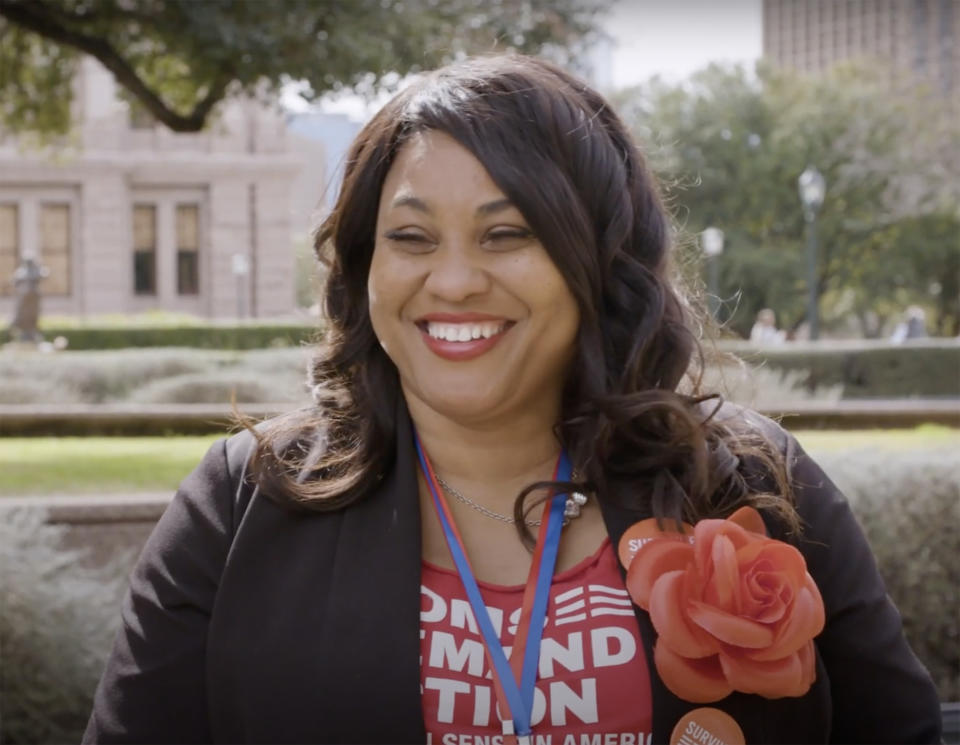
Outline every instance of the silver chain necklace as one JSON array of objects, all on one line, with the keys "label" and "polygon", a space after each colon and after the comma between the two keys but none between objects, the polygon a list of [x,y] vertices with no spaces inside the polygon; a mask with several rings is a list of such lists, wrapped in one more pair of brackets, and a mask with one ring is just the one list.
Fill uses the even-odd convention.
[{"label": "silver chain necklace", "polygon": [[[514,525],[517,521],[512,517],[494,511],[470,499],[460,492],[437,475],[436,478],[442,489],[473,509],[490,518]],[[573,519],[580,516],[582,507],[587,501],[587,496],[579,492],[573,492],[566,500],[563,525],[565,526]],[[541,519],[531,521],[523,521],[527,527],[538,527],[541,523]]]}]

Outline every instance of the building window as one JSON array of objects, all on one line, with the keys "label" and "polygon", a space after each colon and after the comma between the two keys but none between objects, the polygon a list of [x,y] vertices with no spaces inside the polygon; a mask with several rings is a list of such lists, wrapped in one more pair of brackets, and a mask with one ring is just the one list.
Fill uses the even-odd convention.
[{"label": "building window", "polygon": [[135,295],[163,306],[183,310],[199,308],[201,297],[204,293],[206,256],[203,252],[205,223],[204,208],[207,193],[201,188],[135,188],[131,192],[134,215],[134,275]]},{"label": "building window", "polygon": [[50,273],[44,284],[44,293],[51,296],[66,296],[70,294],[71,277],[70,266],[71,225],[69,204],[46,203],[40,206],[40,253],[41,263],[48,268]]},{"label": "building window", "polygon": [[176,211],[177,260],[177,290],[179,295],[196,295],[199,291],[199,207],[195,204],[177,204]]},{"label": "building window", "polygon": [[14,289],[12,276],[17,266],[19,259],[18,205],[14,204],[0,204],[0,296],[11,295]]},{"label": "building window", "polygon": [[134,240],[133,265],[134,293],[138,295],[156,295],[156,248],[157,242],[156,219],[156,206],[139,204],[134,206],[133,215],[133,236]]}]

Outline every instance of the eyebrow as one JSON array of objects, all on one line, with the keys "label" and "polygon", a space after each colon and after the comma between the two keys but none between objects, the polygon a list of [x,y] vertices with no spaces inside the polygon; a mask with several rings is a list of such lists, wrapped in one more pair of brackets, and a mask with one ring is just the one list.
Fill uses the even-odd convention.
[{"label": "eyebrow", "polygon": [[[391,206],[394,208],[403,207],[408,207],[427,214],[432,214],[430,207],[422,200],[417,197],[411,195],[407,195],[396,198]],[[508,198],[503,198],[480,205],[476,210],[477,216],[487,216],[514,207],[513,203]]]}]

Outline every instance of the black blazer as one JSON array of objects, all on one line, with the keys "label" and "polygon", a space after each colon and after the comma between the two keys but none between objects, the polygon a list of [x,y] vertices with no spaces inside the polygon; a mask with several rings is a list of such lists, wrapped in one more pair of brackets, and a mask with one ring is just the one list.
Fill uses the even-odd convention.
[{"label": "black blazer", "polygon": [[[244,482],[243,475],[253,439],[247,432],[216,443],[182,485],[151,535],[134,570],[122,612],[123,623],[97,691],[84,743],[412,743],[425,741],[419,685],[420,525],[414,452],[405,408],[399,424],[395,465],[372,495],[347,509],[331,513],[294,513],[273,503]],[[940,742],[940,708],[935,687],[903,638],[899,614],[888,599],[871,552],[844,498],[792,439],[769,421],[756,418],[761,426],[774,428],[787,450],[806,533],[800,547],[823,596],[828,622],[817,640],[817,680],[805,697],[773,700],[737,692],[715,704],[739,722],[748,743]],[[635,612],[651,670],[654,742],[666,743],[678,718],[697,706],[676,698],[663,686],[652,663],[655,634],[646,611]],[[625,529],[650,513],[603,502],[605,524],[615,547]]]}]

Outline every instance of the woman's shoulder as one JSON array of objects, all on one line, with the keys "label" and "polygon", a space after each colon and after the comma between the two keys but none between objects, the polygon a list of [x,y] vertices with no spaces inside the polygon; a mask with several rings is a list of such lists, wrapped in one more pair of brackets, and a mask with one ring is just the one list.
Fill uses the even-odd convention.
[{"label": "woman's shoulder", "polygon": [[732,436],[748,436],[761,437],[786,457],[797,445],[795,438],[777,421],[750,408],[730,401],[713,399],[707,399],[699,404],[702,413],[728,430]]},{"label": "woman's shoulder", "polygon": [[238,521],[238,517],[246,510],[256,489],[250,482],[248,470],[257,442],[252,433],[244,430],[230,436],[221,438],[212,443],[200,461],[180,483],[165,515],[166,523],[190,523],[205,521],[219,524],[223,532],[229,533]]},{"label": "woman's shoulder", "polygon": [[[850,511],[847,501],[818,463],[807,454],[796,437],[777,421],[748,407],[734,403],[708,400],[700,404],[706,414],[714,413],[712,419],[729,433],[730,437],[753,444],[762,443],[765,451],[772,456],[772,460],[755,458],[749,452],[740,455],[740,469],[745,478],[759,490],[775,493],[784,487],[788,490],[786,496],[799,519],[803,535],[808,538],[820,529],[825,516]],[[767,513],[768,528],[778,535],[790,533]],[[784,483],[780,484],[770,471],[771,465],[781,466]]]},{"label": "woman's shoulder", "polygon": [[295,452],[301,456],[316,457],[324,444],[325,416],[319,408],[311,405],[287,411],[257,422],[241,417],[242,429],[225,439],[225,447],[228,453],[229,471],[231,476],[238,477],[242,474],[249,475],[257,453],[269,452],[281,459]]}]

